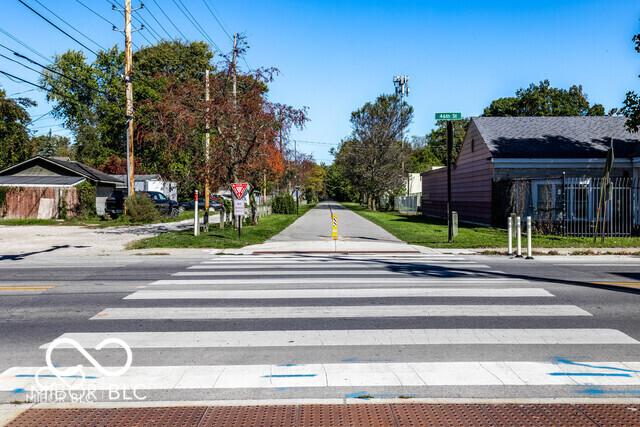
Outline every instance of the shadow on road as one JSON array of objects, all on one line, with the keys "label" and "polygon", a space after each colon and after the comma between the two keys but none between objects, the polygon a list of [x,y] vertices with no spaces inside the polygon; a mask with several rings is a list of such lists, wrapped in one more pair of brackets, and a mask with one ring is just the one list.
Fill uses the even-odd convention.
[{"label": "shadow on road", "polygon": [[60,249],[71,248],[87,248],[91,246],[73,246],[66,244],[68,245],[56,245],[46,249],[38,251],[26,252],[18,254],[8,255],[0,255],[0,261],[7,261],[5,260],[14,261],[21,260],[29,256],[43,253],[52,252]]}]

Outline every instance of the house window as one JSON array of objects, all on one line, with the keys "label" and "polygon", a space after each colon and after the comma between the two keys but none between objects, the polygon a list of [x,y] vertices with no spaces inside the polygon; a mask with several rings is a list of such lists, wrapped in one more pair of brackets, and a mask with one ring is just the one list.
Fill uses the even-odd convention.
[{"label": "house window", "polygon": [[471,141],[471,151],[474,152],[475,146],[475,141],[473,138]]},{"label": "house window", "polygon": [[554,220],[559,219],[562,211],[561,200],[561,180],[534,180],[532,183],[532,204],[535,211],[533,216],[537,220]]}]

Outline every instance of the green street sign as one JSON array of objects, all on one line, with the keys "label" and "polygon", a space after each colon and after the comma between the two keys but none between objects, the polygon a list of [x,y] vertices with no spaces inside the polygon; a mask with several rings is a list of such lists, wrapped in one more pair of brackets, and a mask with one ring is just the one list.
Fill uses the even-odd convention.
[{"label": "green street sign", "polygon": [[438,120],[461,120],[463,115],[459,112],[452,112],[454,113],[448,112],[450,113],[436,113],[435,115],[435,119]]}]

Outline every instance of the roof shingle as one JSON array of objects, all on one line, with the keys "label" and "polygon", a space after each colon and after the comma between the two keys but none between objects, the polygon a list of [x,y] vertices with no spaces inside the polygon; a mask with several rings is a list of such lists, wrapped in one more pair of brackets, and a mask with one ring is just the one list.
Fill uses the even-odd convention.
[{"label": "roof shingle", "polygon": [[632,157],[640,155],[640,134],[629,133],[625,127],[626,118],[615,116],[589,116],[587,117],[477,117],[472,119],[492,154],[495,158],[605,158],[609,143],[609,138],[613,138],[615,157]]}]

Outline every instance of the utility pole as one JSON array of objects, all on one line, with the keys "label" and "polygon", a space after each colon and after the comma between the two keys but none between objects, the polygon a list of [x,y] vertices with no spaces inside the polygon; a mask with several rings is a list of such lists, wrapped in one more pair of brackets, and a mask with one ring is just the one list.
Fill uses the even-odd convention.
[{"label": "utility pole", "polygon": [[[395,93],[402,101],[404,97],[409,95],[410,90],[408,85],[409,77],[406,75],[396,75],[393,79],[395,89]],[[406,175],[407,181],[407,196],[409,196],[410,188],[409,174],[407,171]],[[404,149],[404,138],[402,128],[401,130],[401,140],[402,146]],[[405,173],[405,162],[403,158],[402,163],[402,168],[403,176]]]},{"label": "utility pole", "polygon": [[298,175],[298,169],[297,164],[298,166],[297,157],[297,142],[298,141],[294,140],[294,163],[295,165],[294,169],[295,173],[294,182],[294,189],[296,193],[296,215],[299,215],[299,196]]},{"label": "utility pole", "polygon": [[[204,193],[205,201],[204,205],[205,209],[204,218],[204,222],[205,228],[208,228],[209,220],[210,196],[210,116],[210,73],[209,69],[205,69],[205,101],[206,105],[205,110],[206,114],[205,121],[205,186]],[[198,209],[197,205],[194,209]]]},{"label": "utility pole", "polygon": [[[238,34],[234,32],[233,42],[232,65],[232,90],[234,113],[234,119],[233,123],[234,133],[236,141],[236,146],[234,151],[234,155],[238,152],[239,146],[239,135],[237,129],[237,119],[238,121],[237,112],[237,42]],[[236,180],[237,178],[235,175],[235,169],[233,179]]]},{"label": "utility pole", "polygon": [[124,17],[125,21],[125,73],[126,111],[127,128],[126,132],[128,189],[128,197],[133,196],[135,192],[134,149],[134,121],[132,77],[131,75],[133,62],[132,51],[131,24],[131,0],[125,0]]}]

